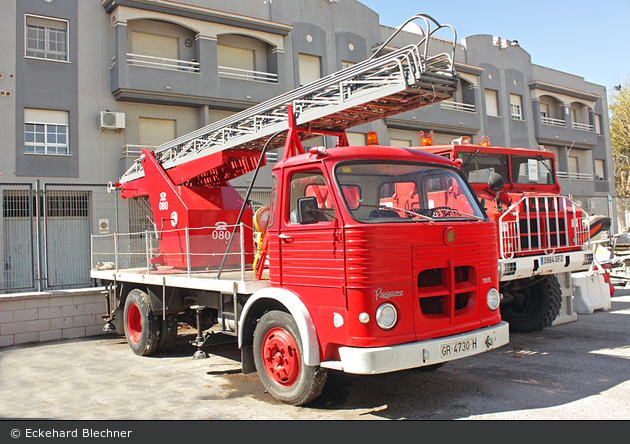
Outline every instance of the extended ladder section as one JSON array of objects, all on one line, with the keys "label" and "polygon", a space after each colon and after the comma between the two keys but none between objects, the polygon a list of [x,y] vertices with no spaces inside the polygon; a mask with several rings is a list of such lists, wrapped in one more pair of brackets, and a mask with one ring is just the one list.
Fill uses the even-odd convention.
[{"label": "extended ladder section", "polygon": [[[367,60],[257,105],[162,145],[153,152],[158,163],[176,184],[201,179],[205,185],[217,185],[252,170],[254,166],[253,159],[259,156],[271,136],[283,131],[269,143],[268,151],[284,147],[291,119],[295,118],[295,126],[300,129],[304,139],[327,133],[343,133],[346,129],[433,103],[452,98],[458,82],[454,64],[456,33],[450,25],[441,25],[427,15],[417,15],[406,21],[421,19],[425,22],[424,34],[418,43],[406,46],[376,58],[404,25],[402,26]],[[434,33],[443,28],[449,28],[453,34],[452,51],[430,56],[429,44]],[[144,177],[143,164],[139,157],[121,178],[122,185]],[[291,109],[294,116],[288,116]]]}]

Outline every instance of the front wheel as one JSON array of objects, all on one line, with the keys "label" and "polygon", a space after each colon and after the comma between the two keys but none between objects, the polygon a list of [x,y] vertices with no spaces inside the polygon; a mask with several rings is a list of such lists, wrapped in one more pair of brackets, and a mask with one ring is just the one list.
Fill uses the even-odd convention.
[{"label": "front wheel", "polygon": [[523,288],[515,292],[515,298],[513,302],[500,308],[502,319],[508,322],[511,331],[518,332],[535,332],[551,326],[559,313],[562,302],[562,291],[556,275],[546,275],[536,281],[532,284]]},{"label": "front wheel", "polygon": [[297,405],[303,405],[313,400],[321,394],[327,377],[327,371],[317,366],[306,366],[304,361],[302,341],[296,324],[292,316],[287,313],[279,311],[270,311],[261,317],[254,331],[253,343],[255,364],[260,379],[268,392],[277,399],[288,404]]}]

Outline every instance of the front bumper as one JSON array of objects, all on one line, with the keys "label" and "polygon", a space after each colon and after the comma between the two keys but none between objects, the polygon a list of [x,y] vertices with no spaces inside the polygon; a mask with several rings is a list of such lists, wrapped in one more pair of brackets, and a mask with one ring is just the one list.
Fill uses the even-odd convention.
[{"label": "front bumper", "polygon": [[482,353],[502,346],[509,343],[509,327],[507,322],[503,321],[495,325],[456,335],[415,342],[383,347],[364,348],[352,347],[339,347],[340,361],[327,361],[320,363],[321,367],[341,370],[347,373],[362,374],[379,374],[436,364]]},{"label": "front bumper", "polygon": [[557,274],[567,272],[571,272],[587,270],[593,262],[594,253],[593,250],[578,251],[557,253],[546,255],[536,255],[519,257],[515,257],[511,259],[499,259],[499,263],[501,268],[499,277],[501,282],[531,277],[538,275]]}]

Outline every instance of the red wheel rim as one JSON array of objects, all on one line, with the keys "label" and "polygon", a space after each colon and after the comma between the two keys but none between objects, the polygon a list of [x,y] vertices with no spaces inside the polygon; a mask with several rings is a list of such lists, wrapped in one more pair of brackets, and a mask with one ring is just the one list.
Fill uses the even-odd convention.
[{"label": "red wheel rim", "polygon": [[135,343],[139,342],[141,337],[142,331],[142,321],[140,312],[139,307],[135,304],[130,304],[127,314],[127,331],[129,335],[130,340]]},{"label": "red wheel rim", "polygon": [[263,359],[266,371],[273,381],[283,386],[290,386],[294,384],[298,377],[300,372],[300,357],[299,350],[295,341],[291,335],[285,330],[280,328],[272,328],[266,335],[263,342]]}]

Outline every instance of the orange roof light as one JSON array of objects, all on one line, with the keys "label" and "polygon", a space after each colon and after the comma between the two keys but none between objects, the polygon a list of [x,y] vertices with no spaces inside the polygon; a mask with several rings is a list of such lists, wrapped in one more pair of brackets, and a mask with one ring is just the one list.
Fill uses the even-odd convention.
[{"label": "orange roof light", "polygon": [[433,144],[433,131],[428,132],[430,133],[425,133],[424,131],[420,131],[419,134],[420,146],[424,147],[425,146],[432,146]]},{"label": "orange roof light", "polygon": [[479,146],[487,147],[490,146],[490,140],[488,136],[486,135],[483,136],[483,137],[477,140]]},{"label": "orange roof light", "polygon": [[379,144],[378,137],[376,132],[375,132],[372,131],[367,133],[367,138],[366,136],[367,144],[368,146],[377,145]]}]

